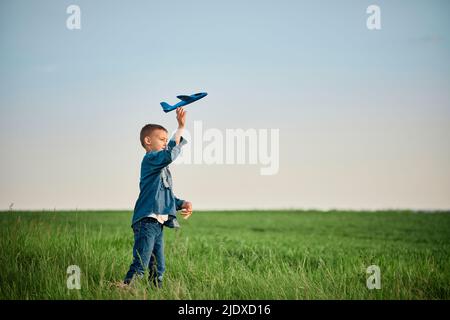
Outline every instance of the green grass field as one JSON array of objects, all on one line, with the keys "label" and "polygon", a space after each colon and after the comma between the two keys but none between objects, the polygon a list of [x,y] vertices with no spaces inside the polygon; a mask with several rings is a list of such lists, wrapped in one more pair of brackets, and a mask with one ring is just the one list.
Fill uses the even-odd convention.
[{"label": "green grass field", "polygon": [[[165,229],[166,272],[164,289],[156,290],[142,282],[129,289],[116,288],[115,284],[123,278],[131,262],[133,238],[130,226],[131,212],[0,212],[0,219],[0,299],[450,299],[450,213],[380,212],[258,211],[197,212],[188,220],[179,219],[183,226],[181,230]],[[381,290],[369,290],[366,285],[366,267],[377,264],[381,270]],[[81,290],[69,290],[66,285],[67,279],[66,269],[70,265],[78,265],[81,269]]]}]

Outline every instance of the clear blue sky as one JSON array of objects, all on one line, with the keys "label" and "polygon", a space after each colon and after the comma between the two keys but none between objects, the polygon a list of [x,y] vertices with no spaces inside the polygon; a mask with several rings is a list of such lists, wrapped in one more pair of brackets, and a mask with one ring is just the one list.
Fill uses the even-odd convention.
[{"label": "clear blue sky", "polygon": [[[221,129],[276,128],[280,130],[280,172],[273,176],[260,176],[258,165],[180,165],[172,167],[176,192],[180,197],[192,200],[196,208],[436,208],[450,208],[450,40],[448,35],[450,2],[443,0],[349,1],[85,1],[32,1],[2,0],[0,5],[0,144],[2,152],[0,170],[0,209],[6,209],[13,202],[15,208],[33,209],[52,208],[132,208],[138,194],[139,166],[143,151],[138,142],[139,129],[147,122],[160,123],[173,130],[176,125],[174,115],[161,113],[159,102],[165,100],[173,102],[178,94],[206,91],[210,94],[202,103],[188,108],[188,128],[196,121],[202,121],[204,127]],[[372,4],[380,5],[382,30],[370,31],[366,28],[366,8]],[[81,7],[81,30],[68,30],[66,9],[71,3]]]}]

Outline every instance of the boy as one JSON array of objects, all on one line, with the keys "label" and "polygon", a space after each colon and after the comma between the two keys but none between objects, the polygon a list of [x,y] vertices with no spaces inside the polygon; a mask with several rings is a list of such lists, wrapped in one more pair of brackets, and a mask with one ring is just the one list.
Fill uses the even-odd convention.
[{"label": "boy", "polygon": [[176,211],[181,209],[186,220],[192,213],[192,203],[176,198],[172,191],[172,180],[168,165],[174,161],[181,151],[181,147],[188,142],[181,136],[185,125],[186,113],[183,108],[177,108],[176,114],[178,130],[168,143],[167,138],[167,131],[164,127],[154,124],[149,124],[143,127],[140,134],[140,141],[146,152],[141,164],[140,187],[140,193],[134,209],[132,224],[134,234],[133,261],[124,280],[124,284],[130,284],[134,277],[143,278],[145,270],[148,266],[150,272],[148,281],[160,289],[162,283],[165,266],[163,238],[163,226],[174,227],[180,227],[176,217]]}]

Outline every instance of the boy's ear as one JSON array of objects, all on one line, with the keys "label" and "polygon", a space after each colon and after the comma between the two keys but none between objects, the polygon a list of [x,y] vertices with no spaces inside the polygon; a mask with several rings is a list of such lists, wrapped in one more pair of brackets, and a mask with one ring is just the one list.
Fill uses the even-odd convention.
[{"label": "boy's ear", "polygon": [[151,140],[149,136],[146,136],[144,139],[144,141],[146,145],[150,145],[151,144]]}]

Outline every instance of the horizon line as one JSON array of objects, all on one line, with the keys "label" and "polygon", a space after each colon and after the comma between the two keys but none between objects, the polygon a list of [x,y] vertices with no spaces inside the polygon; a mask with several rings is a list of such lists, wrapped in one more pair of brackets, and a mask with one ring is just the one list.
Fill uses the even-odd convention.
[{"label": "horizon line", "polygon": [[[292,207],[290,208],[241,208],[221,209],[219,208],[203,209],[194,210],[194,212],[225,212],[242,211],[246,212],[257,211],[295,211],[310,212],[314,211],[323,212],[334,212],[338,211],[343,212],[405,212],[446,213],[450,213],[450,208],[430,208],[426,209],[408,208],[394,208],[390,207],[378,208],[310,208]],[[29,212],[93,212],[97,211],[104,212],[133,212],[133,209],[127,208],[123,209],[93,208],[57,208],[49,209],[51,208],[31,209],[20,209],[17,208],[13,209],[4,209],[0,210],[0,213]]]}]

